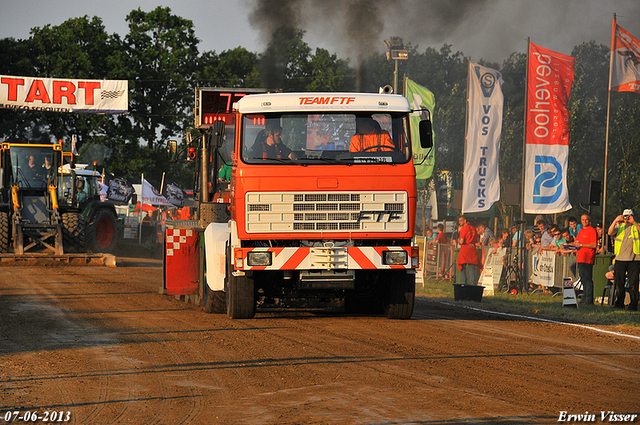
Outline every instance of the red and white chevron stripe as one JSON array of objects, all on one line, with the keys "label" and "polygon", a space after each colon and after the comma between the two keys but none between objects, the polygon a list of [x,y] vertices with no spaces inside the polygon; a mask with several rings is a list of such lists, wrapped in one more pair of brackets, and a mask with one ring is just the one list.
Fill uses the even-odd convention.
[{"label": "red and white chevron stripe", "polygon": [[[333,248],[289,247],[265,248],[234,248],[234,259],[242,258],[243,270],[313,270],[342,269],[405,269],[418,268],[418,254],[417,249],[410,247],[382,246],[384,247],[355,247]],[[247,262],[247,254],[251,252],[272,252],[273,258],[271,266],[249,266]],[[384,251],[407,251],[408,265],[391,265],[383,264],[382,256]]]}]

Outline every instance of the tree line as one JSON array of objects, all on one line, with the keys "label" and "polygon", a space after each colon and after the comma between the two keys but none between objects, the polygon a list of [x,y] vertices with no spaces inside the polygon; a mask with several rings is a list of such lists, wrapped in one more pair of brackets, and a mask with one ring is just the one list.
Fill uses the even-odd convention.
[{"label": "tree line", "polygon": [[[129,114],[117,116],[0,109],[0,136],[9,141],[43,141],[77,138],[82,162],[98,162],[99,168],[136,182],[142,172],[147,180],[158,186],[163,172],[187,189],[193,185],[191,165],[166,162],[165,145],[168,139],[177,139],[184,145],[186,132],[193,128],[194,87],[261,88],[289,91],[355,91],[357,87],[367,92],[374,92],[393,81],[394,64],[382,53],[371,54],[360,63],[341,58],[323,48],[312,49],[304,40],[305,33],[302,29],[283,28],[269,43],[264,52],[256,53],[241,47],[220,52],[198,50],[199,42],[192,21],[175,15],[167,7],[158,7],[152,11],[132,10],[126,18],[129,31],[124,37],[107,33],[101,19],[87,16],[70,19],[59,25],[33,28],[28,39],[0,38],[0,74],[41,77],[129,80]],[[584,181],[603,181],[610,47],[588,41],[575,47],[570,54],[575,57],[575,77],[569,102],[570,126],[568,185],[573,209],[565,215],[580,215],[588,206],[582,205]],[[420,49],[408,42],[409,59],[400,63],[400,73],[431,90],[435,94],[436,105],[433,115],[436,148],[434,180],[446,171],[453,175],[454,188],[461,189],[464,146],[468,57],[446,44],[439,48]],[[640,175],[640,95],[633,93],[612,93],[608,159],[607,215],[612,218],[624,208],[640,209],[640,192],[637,188]],[[500,184],[520,184],[522,165],[526,54],[515,52],[502,63],[478,62],[501,72],[503,79],[504,107],[500,159]],[[495,208],[504,219],[509,214],[519,215],[519,209],[512,210],[499,201]],[[601,216],[601,207],[594,207],[591,212],[596,222]]]}]

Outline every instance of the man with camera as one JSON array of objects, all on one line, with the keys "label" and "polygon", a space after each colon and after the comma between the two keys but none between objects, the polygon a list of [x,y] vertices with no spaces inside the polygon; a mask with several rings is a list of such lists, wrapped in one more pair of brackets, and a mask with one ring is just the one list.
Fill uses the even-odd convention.
[{"label": "man with camera", "polygon": [[625,283],[628,276],[629,284],[630,303],[628,309],[637,311],[639,294],[638,291],[638,285],[640,277],[640,225],[635,221],[632,209],[625,209],[622,215],[617,216],[612,223],[608,230],[608,235],[615,236],[614,243],[615,263],[614,268],[615,298],[614,307],[623,309],[626,295]]}]

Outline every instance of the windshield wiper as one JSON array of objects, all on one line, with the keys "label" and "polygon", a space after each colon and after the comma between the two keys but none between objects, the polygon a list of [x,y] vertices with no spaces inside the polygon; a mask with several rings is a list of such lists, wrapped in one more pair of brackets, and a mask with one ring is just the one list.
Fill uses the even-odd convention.
[{"label": "windshield wiper", "polygon": [[344,164],[348,162],[343,161],[345,160],[334,158],[314,157],[306,157],[302,158],[299,159],[301,159],[309,161],[318,161],[335,164]]}]

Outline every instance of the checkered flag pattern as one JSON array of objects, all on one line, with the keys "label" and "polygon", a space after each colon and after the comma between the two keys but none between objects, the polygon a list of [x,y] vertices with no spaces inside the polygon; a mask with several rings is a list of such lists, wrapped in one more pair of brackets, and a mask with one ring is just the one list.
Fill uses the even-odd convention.
[{"label": "checkered flag pattern", "polygon": [[125,92],[124,90],[119,90],[121,91],[115,90],[112,91],[108,90],[102,90],[101,93],[101,99],[114,99],[122,96]]},{"label": "checkered flag pattern", "polygon": [[193,236],[193,229],[166,229],[166,256],[173,256],[175,250],[180,250],[181,246],[187,243],[187,238]]}]

